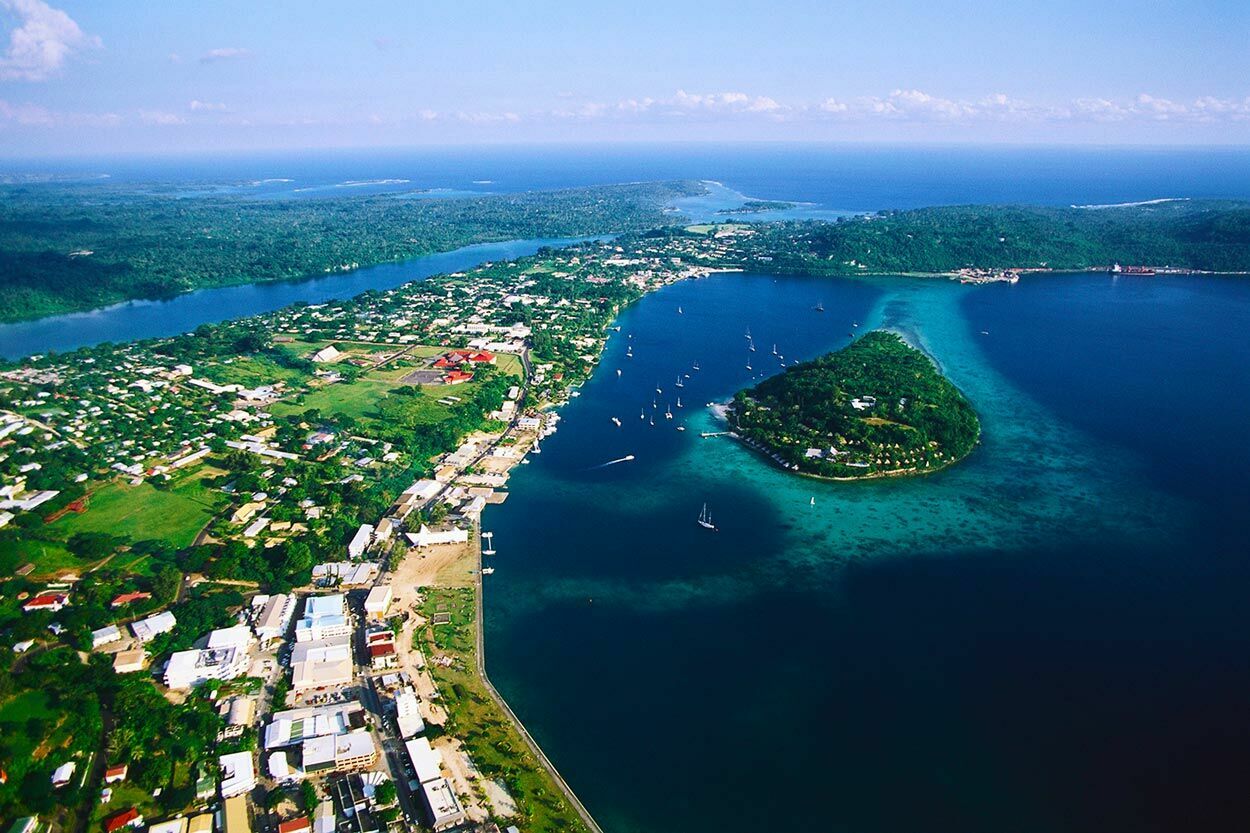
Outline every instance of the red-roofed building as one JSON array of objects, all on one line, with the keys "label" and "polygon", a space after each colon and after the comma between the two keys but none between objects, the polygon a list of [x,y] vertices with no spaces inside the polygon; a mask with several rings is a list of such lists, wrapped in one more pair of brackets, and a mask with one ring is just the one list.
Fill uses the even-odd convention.
[{"label": "red-roofed building", "polygon": [[41,593],[23,605],[23,611],[30,612],[44,610],[59,611],[69,604],[69,596],[64,593],[50,593]]},{"label": "red-roofed building", "polygon": [[390,630],[372,632],[367,635],[366,643],[372,667],[376,670],[380,670],[393,667],[399,663],[394,641],[394,635]]},{"label": "red-roofed building", "polygon": [[114,783],[122,781],[126,779],[128,772],[128,764],[120,764],[106,768],[104,779],[104,783]]},{"label": "red-roofed building", "polygon": [[477,364],[495,364],[497,360],[495,355],[488,351],[480,351],[460,350],[446,353],[435,361],[433,366],[437,368],[458,367],[466,363]]},{"label": "red-roofed building", "polygon": [[474,376],[473,372],[468,372],[457,370],[452,370],[444,376],[444,382],[448,385],[455,385],[465,383],[472,380]]},{"label": "red-roofed building", "polygon": [[300,817],[278,823],[278,833],[309,833],[311,830],[311,823],[307,817]]},{"label": "red-roofed building", "polygon": [[115,814],[107,818],[104,823],[105,833],[114,833],[128,826],[136,828],[143,824],[143,816],[133,807]]},{"label": "red-roofed building", "polygon": [[151,594],[146,592],[131,592],[121,594],[114,598],[111,603],[111,607],[116,608],[130,604],[134,602],[151,598]]}]

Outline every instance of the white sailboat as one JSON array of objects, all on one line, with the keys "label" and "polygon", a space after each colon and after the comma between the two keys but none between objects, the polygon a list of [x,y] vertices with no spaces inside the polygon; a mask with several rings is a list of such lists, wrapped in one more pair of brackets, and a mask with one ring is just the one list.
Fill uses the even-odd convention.
[{"label": "white sailboat", "polygon": [[614,416],[612,418],[611,416],[611,421],[618,427],[620,427],[622,423],[620,419]]},{"label": "white sailboat", "polygon": [[813,495],[810,500],[810,501],[809,505],[814,507],[815,505],[815,500]]},{"label": "white sailboat", "polygon": [[697,522],[702,527],[714,531],[718,531],[712,520],[708,511],[706,501],[703,506]]},{"label": "white sailboat", "polygon": [[493,567],[486,567],[481,570],[482,575],[491,575],[495,572]]},{"label": "white sailboat", "polygon": [[684,383],[681,376],[678,376],[674,385],[679,388],[684,387]]},{"label": "white sailboat", "polygon": [[485,532],[481,534],[483,539],[486,543],[486,548],[482,549],[482,554],[486,556],[492,556],[496,554],[493,544],[494,532]]},{"label": "white sailboat", "polygon": [[620,368],[616,369],[616,374],[618,378],[622,375],[622,372]]},{"label": "white sailboat", "polygon": [[696,371],[700,370],[700,366],[698,362],[696,361],[693,365],[693,370]]},{"label": "white sailboat", "polygon": [[680,396],[678,396],[676,402],[676,407],[678,408],[682,408],[683,406],[680,399]]},{"label": "white sailboat", "polygon": [[671,406],[666,408],[666,419],[670,420],[674,418],[671,410]]}]

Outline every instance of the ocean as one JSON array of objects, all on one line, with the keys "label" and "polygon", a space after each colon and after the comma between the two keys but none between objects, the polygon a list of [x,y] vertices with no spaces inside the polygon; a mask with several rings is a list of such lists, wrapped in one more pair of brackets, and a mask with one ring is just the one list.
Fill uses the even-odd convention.
[{"label": "ocean", "polygon": [[[487,666],[493,680],[608,833],[787,830],[869,832],[1245,830],[1250,810],[1244,775],[1250,771],[1250,636],[1244,520],[1250,501],[1250,282],[1240,278],[1047,275],[979,288],[919,278],[827,279],[728,274],[672,286],[623,311],[600,367],[539,455],[513,472],[510,499],[484,513],[498,552],[485,586]],[[490,192],[672,177],[711,179],[750,197],[803,201],[808,216],[947,203],[1105,204],[1169,197],[1250,197],[1250,154],[1247,150],[795,147],[506,148],[214,159],[62,160],[41,170],[197,184],[187,194],[252,187],[258,198],[300,198],[317,190]],[[834,484],[795,478],[722,436],[705,406],[781,366],[772,347],[788,359],[815,357],[878,325],[896,330],[930,354],[976,406],[986,430],[980,447],[957,467],[921,480]],[[711,534],[694,523],[704,502],[721,530]],[[759,349],[747,371],[743,334],[749,326]]]}]

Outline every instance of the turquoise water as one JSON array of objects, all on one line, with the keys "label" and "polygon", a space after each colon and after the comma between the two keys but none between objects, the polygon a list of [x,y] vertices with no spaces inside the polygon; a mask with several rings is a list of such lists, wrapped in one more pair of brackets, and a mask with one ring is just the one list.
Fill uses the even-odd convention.
[{"label": "turquoise water", "polygon": [[[622,314],[601,366],[540,456],[515,472],[510,501],[485,513],[500,553],[486,591],[488,668],[499,687],[607,831],[774,830],[779,818],[796,830],[1164,830],[1200,818],[1213,830],[1247,801],[1229,773],[1244,770],[1250,723],[1243,706],[1250,635],[1239,600],[1248,570],[1228,549],[1242,535],[1231,509],[1250,492],[1241,437],[1250,421],[1250,380],[1244,338],[1250,330],[1250,285],[1216,278],[1164,278],[1125,284],[1103,275],[1051,276],[984,288],[902,277],[863,281],[723,275],[666,288]],[[877,325],[897,330],[930,354],[977,406],[985,428],[982,445],[962,465],[926,479],[834,485],[793,477],[725,438],[699,438],[719,428],[703,405],[780,366],[771,346],[790,360],[818,355]],[[705,500],[721,532],[708,534],[693,522]],[[671,424],[662,414],[679,393],[685,406]],[[757,347],[748,372],[744,332],[749,325]],[[636,461],[601,467],[629,453]]]}]

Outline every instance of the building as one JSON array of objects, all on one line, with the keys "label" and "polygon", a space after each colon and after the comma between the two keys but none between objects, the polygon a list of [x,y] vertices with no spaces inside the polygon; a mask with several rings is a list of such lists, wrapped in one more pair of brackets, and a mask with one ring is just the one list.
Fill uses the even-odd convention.
[{"label": "building", "polygon": [[176,620],[173,613],[169,611],[162,611],[145,619],[134,622],[130,626],[135,637],[142,643],[150,642],[159,635],[171,631],[176,625]]},{"label": "building", "polygon": [[125,780],[128,773],[128,764],[119,764],[107,768],[104,777],[104,783],[108,784],[117,783]]},{"label": "building", "polygon": [[227,726],[251,726],[255,719],[256,697],[247,696],[235,696],[230,702],[227,719]]},{"label": "building", "polygon": [[115,625],[110,625],[91,632],[93,649],[97,649],[105,645],[121,640],[122,634],[119,628]]},{"label": "building", "polygon": [[224,800],[221,815],[221,822],[219,826],[223,833],[252,833],[250,818],[248,811],[247,801],[245,795],[238,795]]},{"label": "building", "polygon": [[145,833],[187,833],[188,821],[185,817],[181,817],[151,824]]},{"label": "building", "polygon": [[28,612],[47,611],[58,612],[70,603],[68,594],[59,592],[46,592],[37,595],[22,606],[23,611]]},{"label": "building", "polygon": [[69,784],[77,767],[77,762],[71,761],[58,766],[51,775],[51,782],[54,788],[60,788]]},{"label": "building", "polygon": [[349,634],[342,634],[322,640],[299,642],[294,646],[291,659],[292,675],[292,689],[298,691],[311,688],[341,685],[351,682],[354,672]]},{"label": "building", "polygon": [[311,833],[312,827],[311,823],[306,816],[296,818],[284,821],[279,823],[277,829],[278,833]]},{"label": "building", "polygon": [[216,629],[210,632],[206,647],[211,650],[218,650],[233,647],[241,648],[245,652],[249,650],[253,641],[253,635],[250,628],[244,625],[236,625],[228,628]]},{"label": "building", "polygon": [[444,530],[432,530],[423,523],[417,533],[406,533],[406,536],[415,547],[423,547],[442,544],[464,543],[468,541],[468,531],[455,527]]},{"label": "building", "polygon": [[333,345],[330,345],[317,351],[312,355],[311,360],[316,363],[330,363],[338,360],[344,354]]},{"label": "building", "polygon": [[295,745],[310,737],[345,734],[366,727],[364,708],[358,701],[275,712],[264,733],[264,749],[271,750]]},{"label": "building", "polygon": [[362,524],[358,529],[349,543],[347,547],[349,558],[359,560],[372,542],[375,529],[373,525],[369,524]]},{"label": "building", "polygon": [[140,649],[121,651],[114,655],[113,669],[117,674],[135,673],[145,670],[147,662],[147,651]]},{"label": "building", "polygon": [[131,592],[118,595],[111,601],[110,605],[113,609],[128,605],[134,602],[149,599],[151,598],[151,594],[146,592]]},{"label": "building", "polygon": [[337,825],[337,819],[333,807],[333,802],[328,799],[321,801],[314,813],[313,828],[313,833],[334,833]]},{"label": "building", "polygon": [[144,821],[142,816],[136,808],[131,808],[119,812],[105,819],[104,826],[106,833],[115,833],[127,827],[138,828],[142,826]]},{"label": "building", "polygon": [[421,784],[422,794],[429,814],[432,828],[436,830],[464,821],[466,817],[465,811],[447,778],[438,778]]},{"label": "building", "polygon": [[379,572],[378,562],[369,561],[360,562],[345,561],[341,562],[332,562],[315,565],[312,570],[313,581],[321,586],[336,585],[342,587],[364,586],[372,584]]},{"label": "building", "polygon": [[392,600],[393,592],[390,584],[378,585],[370,589],[364,603],[364,610],[369,617],[379,619],[384,618]]},{"label": "building", "polygon": [[420,714],[418,697],[412,687],[405,687],[396,693],[394,700],[397,726],[401,739],[407,740],[424,731],[425,725]]},{"label": "building", "polygon": [[378,753],[372,734],[365,729],[340,735],[329,735],[306,739],[301,746],[304,771],[310,775],[330,771],[352,771],[372,766],[377,761]]},{"label": "building", "polygon": [[367,634],[365,647],[369,657],[371,666],[375,670],[384,670],[398,665],[398,656],[396,651],[394,633],[388,629],[371,632]]},{"label": "building", "polygon": [[331,594],[323,596],[311,596],[306,599],[303,617],[297,621],[295,633],[297,643],[350,635],[352,628],[347,616],[346,601],[342,594]]},{"label": "building", "polygon": [[256,637],[262,646],[267,646],[280,639],[284,638],[288,630],[295,611],[296,601],[294,596],[287,594],[277,594],[270,596],[257,596],[253,601],[253,609],[255,613],[253,628]]},{"label": "building", "polygon": [[213,813],[205,812],[194,816],[190,817],[186,833],[214,833]]},{"label": "building", "polygon": [[246,649],[236,645],[228,645],[222,648],[193,649],[172,654],[165,668],[164,677],[165,684],[171,689],[184,690],[206,681],[232,679],[245,675],[251,662]]},{"label": "building", "polygon": [[219,756],[219,762],[221,779],[220,784],[220,794],[223,799],[227,799],[237,796],[243,796],[257,786],[257,779],[251,751],[245,751]]},{"label": "building", "polygon": [[415,774],[415,780],[422,783],[441,777],[441,755],[432,748],[428,739],[424,738],[416,738],[405,742],[405,749]]}]

